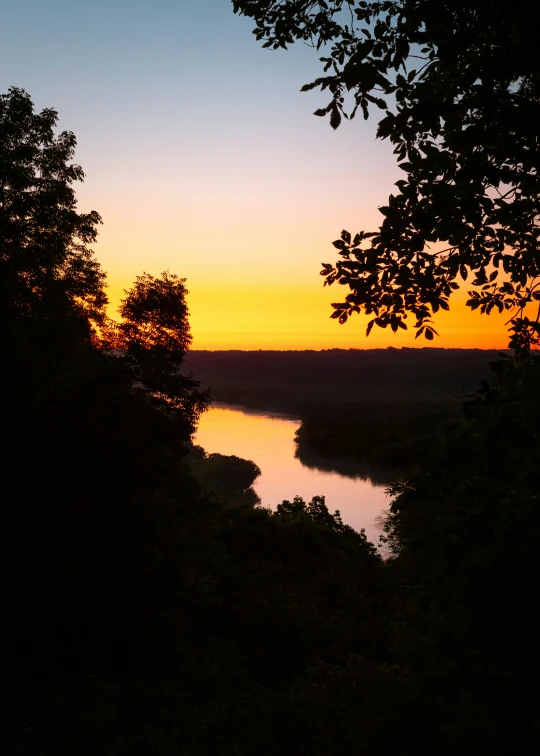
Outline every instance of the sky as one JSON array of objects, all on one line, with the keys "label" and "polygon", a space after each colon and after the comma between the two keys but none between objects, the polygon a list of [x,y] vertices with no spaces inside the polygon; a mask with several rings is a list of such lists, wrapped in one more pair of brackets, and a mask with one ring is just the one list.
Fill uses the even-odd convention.
[{"label": "sky", "polygon": [[[98,210],[104,221],[95,250],[107,274],[112,315],[124,291],[143,270],[157,276],[166,269],[186,278],[195,349],[295,349],[366,348],[420,344],[411,331],[397,335],[376,329],[365,338],[366,317],[355,317],[343,326],[330,319],[330,302],[343,300],[348,290],[336,285],[324,288],[319,272],[322,262],[335,262],[337,255],[331,243],[342,231],[374,230],[382,219],[377,208],[385,203],[400,172],[389,144],[375,139],[376,122],[356,119],[333,132],[326,119],[312,115],[327,99],[318,92],[300,93],[300,87],[320,74],[317,52],[303,44],[281,51],[263,50],[252,34],[253,21],[233,15],[231,0],[26,0],[2,0],[0,27],[0,92],[14,85],[28,90],[37,108],[53,107],[59,112],[59,128],[75,132],[78,142],[76,159],[87,175],[77,192],[80,211]],[[503,348],[507,341],[503,318],[470,313],[460,292],[448,312],[435,319],[440,336],[434,346]]]}]

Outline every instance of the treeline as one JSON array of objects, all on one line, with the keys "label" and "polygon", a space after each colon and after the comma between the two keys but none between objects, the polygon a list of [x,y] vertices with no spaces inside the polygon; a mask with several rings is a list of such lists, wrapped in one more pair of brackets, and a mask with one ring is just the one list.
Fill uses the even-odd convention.
[{"label": "treeline", "polygon": [[299,420],[301,424],[296,436],[298,457],[305,466],[335,471],[345,475],[369,478],[377,482],[388,482],[418,470],[427,447],[461,417],[462,404],[490,374],[490,363],[501,358],[499,352],[479,349],[391,349],[301,351],[191,351],[187,357],[187,364],[209,390],[215,400],[261,410],[282,412]]},{"label": "treeline", "polygon": [[372,405],[359,403],[350,409],[337,408],[326,408],[306,413],[296,434],[297,456],[305,466],[334,470],[344,475],[368,478],[375,482],[385,483],[402,478],[420,469],[431,446],[446,434],[453,425],[461,423],[462,407],[457,403],[430,404],[426,403],[412,403]]},{"label": "treeline", "polygon": [[190,338],[183,281],[171,275],[140,277],[124,297],[120,327],[104,318],[104,277],[88,245],[95,237],[96,216],[78,214],[71,184],[83,175],[71,162],[74,137],[54,134],[55,112],[36,114],[26,93],[14,89],[0,98],[0,231],[1,333],[5,359],[0,408],[6,444],[2,455],[4,580],[3,744],[7,754],[244,756],[296,753],[349,755],[364,750],[382,753],[503,754],[526,751],[538,735],[535,689],[540,671],[534,621],[537,611],[540,384],[537,364],[525,357],[499,363],[500,380],[477,395],[460,426],[427,448],[419,475],[397,486],[385,530],[387,557],[328,510],[324,499],[283,501],[274,513],[229,495],[248,491],[256,468],[239,464],[234,482],[222,474],[222,461],[191,447],[192,433],[208,397],[185,371],[184,354]]},{"label": "treeline", "polygon": [[300,351],[204,351],[192,350],[186,357],[186,368],[193,371],[204,387],[210,387],[213,398],[217,401],[242,405],[255,409],[279,411],[298,417],[322,407],[327,408],[368,405],[422,403],[431,404],[462,403],[464,395],[475,391],[482,380],[490,377],[489,363],[499,359],[499,351],[478,349],[390,348],[383,349]]}]

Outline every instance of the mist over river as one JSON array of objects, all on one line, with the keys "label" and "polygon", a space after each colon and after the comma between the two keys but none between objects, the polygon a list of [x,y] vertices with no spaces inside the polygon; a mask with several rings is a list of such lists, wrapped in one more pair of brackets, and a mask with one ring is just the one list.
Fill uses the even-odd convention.
[{"label": "mist over river", "polygon": [[252,460],[258,465],[263,473],[254,485],[263,506],[274,509],[282,500],[300,496],[307,501],[316,495],[324,495],[329,511],[339,510],[345,523],[357,530],[364,528],[369,539],[377,543],[381,531],[376,519],[388,506],[388,498],[385,493],[385,487],[360,478],[351,478],[338,473],[305,467],[295,455],[296,447],[294,437],[300,421],[222,406],[213,406],[201,418],[194,442],[201,446],[209,453],[217,452],[226,455],[233,455]]}]

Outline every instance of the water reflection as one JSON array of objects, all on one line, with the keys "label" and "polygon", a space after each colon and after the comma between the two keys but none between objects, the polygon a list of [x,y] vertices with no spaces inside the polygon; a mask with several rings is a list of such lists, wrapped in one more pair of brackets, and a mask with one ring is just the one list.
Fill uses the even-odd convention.
[{"label": "water reflection", "polygon": [[301,444],[297,444],[295,454],[303,466],[348,477],[357,480],[369,481],[375,486],[386,486],[400,478],[400,472],[387,469],[363,465],[351,458],[339,457],[333,457],[321,454]]},{"label": "water reflection", "polygon": [[383,486],[375,484],[368,479],[348,477],[345,468],[334,464],[334,460],[326,460],[330,469],[314,464],[314,458],[296,457],[295,431],[298,427],[298,421],[275,416],[267,416],[224,407],[212,407],[201,419],[195,441],[209,453],[216,452],[251,459],[261,468],[262,474],[256,483],[255,488],[264,506],[274,508],[284,499],[291,499],[297,495],[309,500],[315,495],[324,495],[330,510],[340,509],[344,522],[358,530],[364,527],[369,538],[376,542],[380,533],[376,520],[387,507],[388,502]]}]

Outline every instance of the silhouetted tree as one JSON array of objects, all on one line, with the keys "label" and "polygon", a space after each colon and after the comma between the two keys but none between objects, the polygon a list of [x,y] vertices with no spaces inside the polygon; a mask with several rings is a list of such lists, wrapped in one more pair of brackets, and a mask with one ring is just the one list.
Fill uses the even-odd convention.
[{"label": "silhouetted tree", "polygon": [[414,315],[417,334],[433,340],[432,314],[449,307],[449,295],[473,274],[468,306],[484,313],[507,310],[514,319],[511,346],[526,349],[540,336],[538,317],[532,321],[523,313],[527,304],[540,299],[540,256],[538,251],[540,203],[540,156],[537,125],[540,120],[540,66],[536,52],[535,30],[540,20],[540,6],[530,0],[483,0],[479,2],[428,0],[318,0],[233,0],[234,11],[256,19],[255,35],[266,47],[281,48],[300,40],[322,51],[325,75],[304,86],[303,90],[319,88],[330,93],[330,102],[314,114],[329,117],[332,128],[338,128],[343,116],[353,119],[359,107],[366,119],[372,106],[384,110],[376,135],[391,141],[405,176],[385,207],[379,208],[384,218],[378,231],[353,235],[345,230],[334,244],[343,259],[322,267],[326,285],[337,281],[351,289],[344,302],[335,303],[333,317],[344,323],[351,314],[362,311],[373,316],[367,327],[407,328],[406,315]]},{"label": "silhouetted tree", "polygon": [[0,96],[0,327],[8,330],[18,321],[32,321],[33,327],[39,322],[53,321],[56,316],[66,318],[68,311],[81,320],[102,325],[107,299],[103,288],[105,276],[88,245],[96,240],[97,226],[102,221],[97,212],[79,213],[73,185],[83,180],[84,174],[80,166],[72,163],[76,142],[74,134],[66,131],[54,134],[58,118],[56,111],[49,108],[37,114],[25,90],[10,88],[9,92]]},{"label": "silhouetted tree", "polygon": [[[132,646],[134,635],[145,633],[144,606],[170,608],[177,585],[167,593],[153,571],[155,554],[166,555],[160,564],[175,561],[164,544],[178,528],[179,519],[192,523],[205,516],[205,531],[212,533],[212,516],[204,514],[214,506],[207,498],[200,504],[200,488],[181,461],[203,399],[195,392],[196,381],[169,376],[189,343],[187,313],[164,358],[157,335],[146,353],[128,342],[128,358],[121,359],[102,348],[102,330],[106,328],[104,276],[89,247],[96,238],[99,214],[78,214],[74,186],[85,174],[72,161],[76,139],[69,131],[55,136],[57,113],[49,108],[36,115],[28,94],[14,87],[0,99],[0,331],[5,366],[0,376],[0,416],[7,446],[0,461],[4,490],[18,490],[17,504],[4,513],[5,532],[10,534],[5,553],[14,575],[6,602],[11,608],[6,628],[17,664],[36,670],[79,657],[82,664],[112,663]],[[165,297],[161,302],[169,310],[158,314],[159,303],[143,295],[128,297],[127,313],[141,328],[163,322],[176,326],[173,303]],[[165,390],[171,393],[180,380],[187,397],[153,399],[159,387],[157,361],[161,361]],[[144,393],[132,385],[143,376],[151,385]],[[162,410],[174,404],[173,417]],[[188,540],[196,542],[194,526]]]},{"label": "silhouetted tree", "polygon": [[277,506],[276,513],[279,516],[293,516],[304,515],[334,530],[345,532],[345,528],[350,527],[344,525],[339,511],[331,514],[326,505],[324,496],[315,496],[307,505],[303,498],[297,496],[291,501],[285,500]]},{"label": "silhouetted tree", "polygon": [[180,371],[192,339],[189,327],[185,280],[165,271],[159,279],[146,273],[137,277],[134,287],[128,291],[120,306],[120,314],[123,319],[118,328],[118,344],[136,382],[164,408],[181,414],[182,418],[189,420],[193,430],[199,417],[209,403],[209,395],[198,390],[199,383],[190,376],[181,375]]},{"label": "silhouetted tree", "polygon": [[500,377],[491,388],[486,383],[467,407],[466,421],[425,454],[423,469],[414,478],[393,487],[394,498],[386,527],[394,557],[391,567],[396,587],[394,658],[406,685],[402,712],[408,724],[402,734],[404,751],[427,752],[435,741],[440,754],[470,753],[505,754],[527,749],[527,744],[538,737],[540,726],[534,693],[540,672],[540,657],[534,618],[538,613],[538,543],[540,536],[540,446],[537,439],[540,420],[540,365],[537,358],[516,361],[504,360],[495,366]]},{"label": "silhouetted tree", "polygon": [[201,447],[192,447],[189,461],[199,481],[206,487],[236,505],[253,506],[261,501],[252,486],[255,481],[261,474],[261,470],[253,461],[240,458],[235,455],[225,455],[217,453],[206,454]]}]

